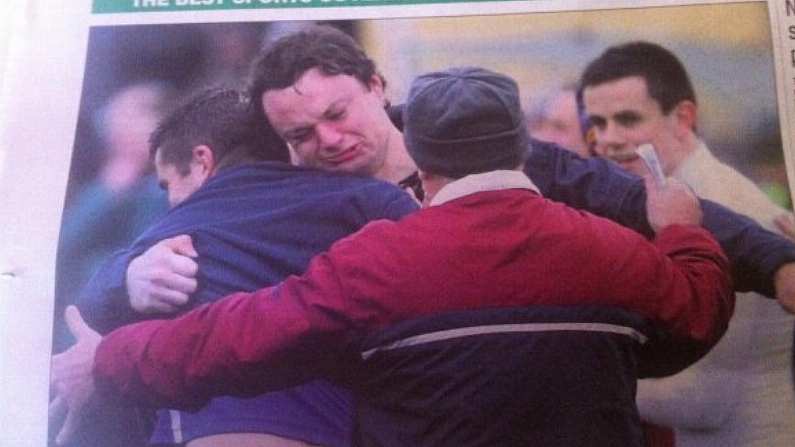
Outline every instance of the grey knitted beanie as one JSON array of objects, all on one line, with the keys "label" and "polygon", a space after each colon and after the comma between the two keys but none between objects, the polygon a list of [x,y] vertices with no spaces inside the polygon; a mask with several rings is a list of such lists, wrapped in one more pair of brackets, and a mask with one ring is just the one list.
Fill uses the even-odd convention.
[{"label": "grey knitted beanie", "polygon": [[403,113],[404,137],[408,151],[420,169],[427,172],[453,178],[500,169],[513,169],[524,161],[528,143],[528,136],[515,81],[507,76],[476,67],[460,67],[418,76],[412,83]]}]

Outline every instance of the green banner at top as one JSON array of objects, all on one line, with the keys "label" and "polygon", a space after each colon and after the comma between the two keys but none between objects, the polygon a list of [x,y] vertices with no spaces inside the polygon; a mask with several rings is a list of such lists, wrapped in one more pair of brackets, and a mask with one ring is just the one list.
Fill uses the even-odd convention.
[{"label": "green banner at top", "polygon": [[96,14],[134,12],[147,12],[215,10],[256,9],[342,7],[403,5],[484,2],[517,1],[515,0],[94,0],[92,12]]}]

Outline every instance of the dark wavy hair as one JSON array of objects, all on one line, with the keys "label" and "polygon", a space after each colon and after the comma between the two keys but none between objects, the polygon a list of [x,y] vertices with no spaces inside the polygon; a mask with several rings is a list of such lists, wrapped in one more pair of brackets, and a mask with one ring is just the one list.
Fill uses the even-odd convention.
[{"label": "dark wavy hair", "polygon": [[360,46],[351,36],[336,28],[326,25],[312,25],[306,28],[278,39],[262,49],[254,63],[249,78],[248,94],[252,99],[253,113],[261,119],[266,120],[261,105],[261,97],[266,91],[285,88],[293,84],[308,70],[316,68],[326,75],[346,74],[354,77],[368,87],[373,76],[378,76],[385,86],[386,81],[376,68],[374,61],[368,57]]}]

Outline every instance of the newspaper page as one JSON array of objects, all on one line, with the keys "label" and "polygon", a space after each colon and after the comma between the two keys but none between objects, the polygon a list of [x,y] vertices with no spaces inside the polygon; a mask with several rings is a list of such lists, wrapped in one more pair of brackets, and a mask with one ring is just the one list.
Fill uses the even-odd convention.
[{"label": "newspaper page", "polygon": [[[795,0],[746,1],[552,0],[521,1],[397,0],[79,0],[61,2],[15,1],[6,19],[9,24],[0,107],[0,347],[0,446],[40,446],[50,444],[57,427],[48,427],[50,357],[73,342],[62,316],[94,269],[114,250],[124,246],[166,210],[165,196],[157,187],[148,158],[147,136],[169,104],[213,84],[243,85],[249,65],[262,44],[313,22],[329,23],[355,36],[387,79],[387,94],[393,104],[404,102],[411,79],[422,73],[461,65],[480,66],[512,76],[521,87],[526,115],[540,120],[553,95],[574,87],[587,64],[611,45],[640,40],[658,43],[675,53],[687,68],[698,96],[698,133],[717,157],[749,178],[784,209],[791,208],[790,190],[795,160]],[[536,135],[590,155],[582,128],[560,122],[547,128],[537,121]],[[126,193],[127,197],[103,208],[102,194]],[[128,209],[119,204],[131,196],[136,202]]]}]

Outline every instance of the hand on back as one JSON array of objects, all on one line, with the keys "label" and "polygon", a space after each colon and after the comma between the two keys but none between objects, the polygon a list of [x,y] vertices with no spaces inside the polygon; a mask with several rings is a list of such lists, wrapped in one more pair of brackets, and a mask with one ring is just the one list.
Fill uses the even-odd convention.
[{"label": "hand on back", "polygon": [[193,246],[191,237],[187,235],[180,235],[159,242],[129,263],[126,275],[126,285],[132,308],[138,312],[146,314],[161,313],[173,313],[178,311],[188,302],[190,295],[198,289],[196,277],[198,270],[198,265],[195,260],[197,254]]}]

